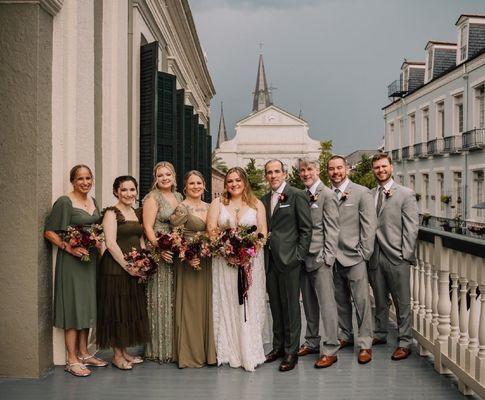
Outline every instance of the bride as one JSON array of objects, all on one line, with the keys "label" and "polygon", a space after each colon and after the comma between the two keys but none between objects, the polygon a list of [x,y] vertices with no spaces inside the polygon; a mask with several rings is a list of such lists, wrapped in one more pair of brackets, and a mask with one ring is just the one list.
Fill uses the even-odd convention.
[{"label": "bride", "polygon": [[[252,260],[252,283],[249,287],[246,308],[239,304],[238,291],[238,270],[226,264],[225,258],[217,257],[213,259],[213,313],[217,360],[219,365],[226,363],[235,368],[242,367],[248,371],[252,371],[266,360],[263,347],[263,329],[265,320],[266,306],[265,274],[263,253],[261,249]],[[219,228],[256,225],[259,233],[267,234],[265,208],[252,192],[246,173],[242,168],[234,167],[227,172],[224,183],[224,193],[213,201],[208,212],[207,227],[210,234]]]}]

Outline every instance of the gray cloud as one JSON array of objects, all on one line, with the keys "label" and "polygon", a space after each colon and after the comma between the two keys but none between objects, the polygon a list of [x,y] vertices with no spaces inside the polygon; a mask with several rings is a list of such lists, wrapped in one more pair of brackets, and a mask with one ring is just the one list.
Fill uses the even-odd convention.
[{"label": "gray cloud", "polygon": [[238,9],[284,9],[308,6],[315,5],[323,2],[324,1],[339,1],[337,0],[303,0],[299,1],[291,0],[190,0],[189,2],[193,10],[197,11],[203,9],[225,8]]}]

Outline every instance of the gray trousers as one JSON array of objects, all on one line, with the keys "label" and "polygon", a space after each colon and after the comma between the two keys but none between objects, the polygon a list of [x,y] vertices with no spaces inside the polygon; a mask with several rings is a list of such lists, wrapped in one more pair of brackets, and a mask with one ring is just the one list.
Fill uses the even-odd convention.
[{"label": "gray trousers", "polygon": [[[323,265],[316,269],[308,271],[308,269],[315,268],[315,260],[317,256],[311,255],[306,258],[305,265],[300,277],[300,282],[302,294],[304,310],[307,323],[305,338],[305,346],[317,350],[319,347],[321,355],[333,356],[339,349],[338,332],[338,324],[337,305],[335,300],[333,278],[333,268]],[[323,341],[319,333],[319,325],[320,317],[323,323],[324,333]]]},{"label": "gray trousers", "polygon": [[[337,260],[335,266],[334,277],[335,295],[337,306],[339,321],[339,338],[349,341],[354,341],[358,348],[363,349],[370,349],[372,346],[372,315],[368,283],[367,269],[365,261],[349,267],[342,266]],[[358,327],[358,334],[356,339],[354,339],[352,321],[352,301],[356,311]]]},{"label": "gray trousers", "polygon": [[388,331],[389,309],[388,299],[390,294],[396,309],[396,314],[398,326],[398,346],[407,348],[411,346],[412,342],[412,333],[410,305],[410,267],[409,262],[405,261],[397,265],[392,265],[383,252],[376,245],[377,257],[377,265],[373,265],[369,266],[369,276],[374,295],[376,311],[375,314],[375,330],[374,334],[376,338],[387,340]]}]

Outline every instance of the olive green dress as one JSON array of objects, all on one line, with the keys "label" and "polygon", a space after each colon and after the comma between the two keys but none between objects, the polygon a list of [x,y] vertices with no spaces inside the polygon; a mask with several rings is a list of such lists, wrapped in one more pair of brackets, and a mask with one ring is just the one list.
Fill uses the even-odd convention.
[{"label": "olive green dress", "polygon": [[[96,275],[97,249],[90,249],[90,261],[85,262],[60,249],[57,253],[55,276],[54,305],[54,326],[64,329],[79,329],[91,328],[96,325]],[[52,210],[45,223],[45,231],[55,231],[64,230],[69,226],[94,224],[98,222],[101,216],[95,201],[96,208],[92,215],[82,209],[73,207],[71,200],[68,196],[61,196],[54,204]]]},{"label": "olive green dress", "polygon": [[[147,285],[147,306],[150,329],[150,339],[146,347],[145,354],[147,358],[163,363],[172,361],[173,329],[174,284],[174,270],[172,264],[161,262],[156,272],[149,281]],[[143,201],[152,196],[158,205],[158,209],[153,229],[156,233],[160,231],[167,232],[171,230],[169,219],[174,209],[165,199],[159,190],[155,189],[146,195]],[[179,193],[175,193],[177,200],[182,202],[182,197]]]},{"label": "olive green dress", "polygon": [[[191,367],[196,368],[217,363],[214,336],[212,312],[212,270],[210,258],[201,258],[201,270],[194,270],[184,261],[176,260],[176,279],[175,312],[174,341],[173,360],[178,363],[179,368]],[[173,226],[184,226],[184,236],[189,239],[197,232],[206,230],[206,223],[199,216],[190,213],[189,209],[182,203],[176,209],[171,219]]]},{"label": "olive green dress", "polygon": [[[99,347],[104,348],[114,347],[123,348],[144,344],[149,341],[149,330],[145,288],[145,284],[138,283],[138,278],[132,276],[118,264],[107,249],[101,259],[98,270],[97,293],[98,297],[96,340]],[[116,240],[122,252],[126,254],[133,248],[140,249],[140,238],[144,232],[140,221],[126,221],[120,210],[115,207],[108,207],[105,211],[111,210],[116,213],[117,227],[117,236]]]}]

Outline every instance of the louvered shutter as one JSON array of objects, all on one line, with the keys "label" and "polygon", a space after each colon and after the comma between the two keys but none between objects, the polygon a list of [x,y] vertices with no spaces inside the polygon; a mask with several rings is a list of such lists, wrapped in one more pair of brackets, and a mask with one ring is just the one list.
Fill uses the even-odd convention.
[{"label": "louvered shutter", "polygon": [[185,171],[185,108],[184,104],[185,100],[185,91],[181,89],[177,91],[176,122],[177,150],[177,164],[176,168],[177,178],[177,184],[180,192],[183,188],[183,178]]},{"label": "louvered shutter", "polygon": [[157,105],[158,109],[157,118],[157,151],[156,162],[167,161],[171,163],[177,168],[177,146],[176,123],[176,76],[162,72],[158,72],[158,96]]},{"label": "louvered shutter", "polygon": [[157,110],[156,104],[157,88],[158,45],[158,42],[153,42],[146,45],[141,46],[140,61],[140,130],[139,153],[139,176],[140,198],[142,198],[149,192],[152,182],[152,169],[155,163],[156,157],[156,132]]},{"label": "louvered shutter", "polygon": [[193,107],[185,105],[184,108],[184,122],[185,120],[184,127],[184,153],[185,157],[184,174],[190,170],[194,168],[193,165],[193,137],[192,139],[194,121],[193,116]]}]

